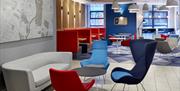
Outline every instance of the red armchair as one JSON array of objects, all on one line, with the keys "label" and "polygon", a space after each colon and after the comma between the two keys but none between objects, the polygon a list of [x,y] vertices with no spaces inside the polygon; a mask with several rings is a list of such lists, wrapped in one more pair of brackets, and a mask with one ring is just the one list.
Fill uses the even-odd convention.
[{"label": "red armchair", "polygon": [[131,39],[126,39],[128,40],[123,40],[121,43],[122,46],[128,46],[129,48]]},{"label": "red armchair", "polygon": [[95,80],[90,81],[92,82],[86,83],[81,83],[81,79],[80,81],[78,74],[77,75],[76,71],[70,70],[72,71],[68,71],[56,70],[52,68],[51,68],[49,72],[50,72],[50,76],[52,85],[55,90],[56,91],[87,91],[92,87],[95,82]]},{"label": "red armchair", "polygon": [[[131,38],[128,38],[128,39],[124,40],[121,43],[122,46],[126,46],[126,47],[129,47],[130,46],[130,42],[131,40],[136,40],[137,38],[136,34],[134,34],[133,36],[131,36]],[[133,37],[133,38],[132,38]]]},{"label": "red armchair", "polygon": [[166,40],[169,36],[170,35],[165,35],[161,34],[161,38]]}]

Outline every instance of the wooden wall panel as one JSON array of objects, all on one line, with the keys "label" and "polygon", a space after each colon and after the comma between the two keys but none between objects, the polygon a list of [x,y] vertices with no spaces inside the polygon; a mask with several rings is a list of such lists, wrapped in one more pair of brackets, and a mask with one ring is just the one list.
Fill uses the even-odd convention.
[{"label": "wooden wall panel", "polygon": [[81,13],[81,4],[79,4],[79,27],[81,27],[81,16],[82,18]]},{"label": "wooden wall panel", "polygon": [[75,5],[76,10],[75,11],[76,14],[75,15],[76,21],[75,24],[76,22],[75,26],[78,27],[79,27],[79,3],[76,2]]},{"label": "wooden wall panel", "polygon": [[85,16],[85,5],[83,3],[81,6],[81,27],[85,27],[85,19],[86,21]]},{"label": "wooden wall panel", "polygon": [[61,23],[61,0],[57,0],[56,3],[56,9],[57,19],[56,17],[57,21],[57,29],[61,29],[62,28]]},{"label": "wooden wall panel", "polygon": [[76,10],[75,6],[75,2],[74,1],[72,5],[73,9],[73,27],[76,28],[75,23],[76,25],[75,21],[76,23],[75,12],[76,14],[75,10]]},{"label": "wooden wall panel", "polygon": [[72,4],[75,3],[71,0],[69,2],[69,13],[70,11],[69,16],[69,28],[73,28],[74,26],[74,17],[73,19],[74,11],[73,13],[74,9],[73,11],[74,7],[73,9]]},{"label": "wooden wall panel", "polygon": [[68,1],[67,3],[68,0],[64,0],[63,5],[63,28],[68,28],[68,23],[67,25],[68,21],[68,10],[67,5]]},{"label": "wooden wall panel", "polygon": [[85,25],[85,5],[83,4],[77,3],[79,2],[74,2],[71,0],[57,0],[56,6],[57,10],[56,8],[57,12],[57,29],[59,30],[63,30],[65,28],[75,28],[84,27]]}]

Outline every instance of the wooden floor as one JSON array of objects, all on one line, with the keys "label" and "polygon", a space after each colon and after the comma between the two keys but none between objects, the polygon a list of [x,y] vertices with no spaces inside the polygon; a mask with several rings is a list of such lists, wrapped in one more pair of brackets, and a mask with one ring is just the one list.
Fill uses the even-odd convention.
[{"label": "wooden floor", "polygon": [[[180,67],[168,66],[162,66],[152,65],[149,70],[145,78],[142,82],[146,90],[147,91],[180,91]],[[97,77],[93,78],[96,79],[96,83],[90,91],[111,91],[111,89],[114,84],[110,77],[111,70],[115,67],[122,67],[127,69],[131,69],[133,66],[134,65],[133,62],[119,63],[114,62],[111,58],[110,60],[111,60],[110,64],[110,68],[108,69],[108,73],[106,75],[106,82],[107,83],[103,84],[103,81],[102,77]],[[143,91],[143,90],[140,84],[136,87],[136,85],[126,85],[125,91]],[[123,84],[117,84],[113,91],[123,91]],[[72,68],[80,67],[79,64],[78,60],[77,62],[73,62],[73,66]],[[90,77],[89,79],[91,79]],[[138,90],[137,88],[138,86]]]}]

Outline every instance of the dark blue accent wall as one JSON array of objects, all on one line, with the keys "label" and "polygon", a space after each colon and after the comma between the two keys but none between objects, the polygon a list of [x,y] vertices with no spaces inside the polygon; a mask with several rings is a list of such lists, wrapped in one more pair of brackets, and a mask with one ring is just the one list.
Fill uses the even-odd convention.
[{"label": "dark blue accent wall", "polygon": [[[134,13],[129,13],[128,8],[129,5],[128,4],[122,5],[119,6],[122,8],[123,12],[122,16],[120,13],[114,13],[113,8],[112,10],[112,6],[111,4],[107,4],[106,7],[106,11],[105,9],[106,13],[106,24],[107,36],[107,38],[109,34],[114,35],[112,34],[121,33],[130,33],[134,34],[136,31],[136,14]],[[117,17],[121,17],[119,16],[127,17],[128,21],[128,25],[115,25],[114,22],[114,18]]]}]

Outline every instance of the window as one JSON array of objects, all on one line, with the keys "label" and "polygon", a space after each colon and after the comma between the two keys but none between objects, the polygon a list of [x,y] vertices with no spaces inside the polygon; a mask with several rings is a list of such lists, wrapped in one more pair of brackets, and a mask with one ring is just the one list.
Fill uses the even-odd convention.
[{"label": "window", "polygon": [[147,12],[144,12],[144,17],[145,23],[143,25],[144,28],[167,28],[168,26],[168,11],[158,11],[156,7],[156,6],[153,5],[152,8],[152,10]]},{"label": "window", "polygon": [[90,16],[89,20],[90,26],[104,26],[104,5],[102,4],[91,4],[89,7],[89,13],[90,11],[89,16]]}]

